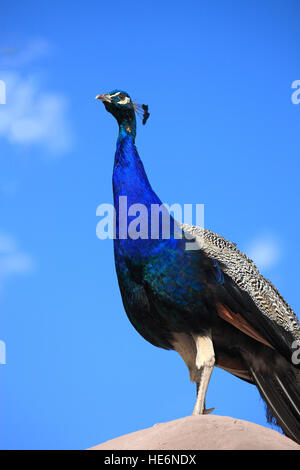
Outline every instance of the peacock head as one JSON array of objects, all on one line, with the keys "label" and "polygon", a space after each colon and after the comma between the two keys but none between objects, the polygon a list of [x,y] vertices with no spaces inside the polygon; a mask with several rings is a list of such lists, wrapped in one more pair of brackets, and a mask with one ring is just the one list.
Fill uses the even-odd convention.
[{"label": "peacock head", "polygon": [[103,102],[106,109],[109,112],[115,117],[120,125],[123,123],[131,123],[135,122],[135,113],[142,117],[143,121],[143,124],[145,124],[149,116],[148,107],[147,105],[139,105],[132,101],[128,93],[120,90],[114,90],[109,93],[105,94],[97,95],[95,98]]}]

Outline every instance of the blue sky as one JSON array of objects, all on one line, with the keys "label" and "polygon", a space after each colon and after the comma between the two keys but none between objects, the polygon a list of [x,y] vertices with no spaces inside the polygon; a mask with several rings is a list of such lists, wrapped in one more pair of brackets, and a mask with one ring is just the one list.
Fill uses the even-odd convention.
[{"label": "blue sky", "polygon": [[[292,81],[300,79],[299,42],[299,3],[295,1],[185,1],[113,3],[89,0],[63,1],[5,1],[1,2],[0,78],[7,84],[7,102],[0,106],[0,282],[1,340],[7,344],[7,365],[0,365],[1,414],[0,447],[4,449],[81,449],[129,432],[191,414],[195,398],[194,385],[190,383],[186,366],[176,353],[156,349],[139,337],[127,319],[122,306],[115,273],[111,240],[100,241],[96,237],[96,209],[99,204],[112,202],[111,177],[117,130],[115,121],[94,98],[96,94],[118,88],[128,91],[137,102],[148,104],[151,115],[146,127],[138,126],[137,146],[153,187],[165,203],[205,203],[205,226],[233,241],[256,260],[264,275],[271,279],[297,313],[300,309],[298,290],[299,188],[300,106],[291,103]],[[207,407],[215,406],[215,414],[231,416],[266,425],[264,405],[255,388],[216,368],[208,390]]]}]

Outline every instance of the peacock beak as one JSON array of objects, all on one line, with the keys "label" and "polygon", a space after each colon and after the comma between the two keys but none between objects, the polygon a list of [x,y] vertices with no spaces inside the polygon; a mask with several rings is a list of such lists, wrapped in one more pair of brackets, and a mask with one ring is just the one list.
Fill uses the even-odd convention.
[{"label": "peacock beak", "polygon": [[95,99],[97,99],[103,102],[107,102],[111,103],[112,100],[109,94],[100,94],[96,96]]}]

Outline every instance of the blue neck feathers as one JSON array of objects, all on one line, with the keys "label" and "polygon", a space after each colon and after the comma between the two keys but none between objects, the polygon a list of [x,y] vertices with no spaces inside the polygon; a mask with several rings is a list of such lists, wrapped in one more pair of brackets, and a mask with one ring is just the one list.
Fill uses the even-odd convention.
[{"label": "blue neck feathers", "polygon": [[[123,238],[120,234],[124,232],[124,227],[126,227],[126,233],[131,221],[141,214],[139,207],[136,205],[143,205],[142,210],[147,209],[146,215],[143,215],[143,222],[147,218],[148,234],[149,238],[153,228],[157,234],[157,229],[151,226],[151,212],[153,204],[161,206],[162,202],[152,189],[140,158],[134,143],[134,137],[132,133],[127,130],[126,125],[120,125],[120,131],[117,143],[114,166],[113,175],[114,206],[116,211],[116,239]],[[140,253],[143,257],[148,250],[153,250],[161,238],[161,222],[160,220],[158,233],[160,233],[159,239],[152,239],[150,244],[144,239],[140,238],[135,240],[129,238],[119,240],[121,248],[122,245],[127,252]],[[177,245],[180,241],[173,238],[175,221],[171,216],[170,225],[171,239],[164,239],[165,244]],[[127,205],[125,214],[123,203],[119,198],[126,196],[126,201]],[[130,214],[126,211],[132,211]]]},{"label": "blue neck feathers", "polygon": [[134,204],[144,204],[147,208],[151,208],[151,204],[161,204],[161,201],[152,189],[140,158],[134,143],[134,136],[126,130],[126,125],[124,126],[120,125],[120,131],[117,143],[114,166],[113,177],[113,184],[115,204],[117,204],[119,196],[127,196],[128,206]]}]

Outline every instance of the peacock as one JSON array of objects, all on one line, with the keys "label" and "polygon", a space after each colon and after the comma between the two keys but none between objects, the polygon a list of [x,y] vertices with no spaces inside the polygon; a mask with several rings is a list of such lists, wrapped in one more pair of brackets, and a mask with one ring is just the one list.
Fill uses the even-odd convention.
[{"label": "peacock", "polygon": [[[148,105],[136,105],[127,92],[115,90],[96,97],[117,120],[119,128],[113,171],[113,185],[114,205],[116,212],[114,246],[115,265],[121,296],[126,313],[134,328],[148,341],[155,346],[178,352],[188,368],[191,381],[195,382],[197,395],[193,415],[210,413],[214,408],[206,409],[205,398],[213,367],[216,366],[257,387],[266,404],[268,421],[277,424],[288,437],[300,443],[300,362],[295,359],[296,346],[300,347],[300,326],[295,313],[271,283],[261,275],[254,263],[232,243],[214,232],[195,226],[177,223],[170,214],[171,228],[170,237],[163,237],[160,232],[153,237],[130,237],[127,232],[132,218],[120,210],[120,202],[126,195],[128,207],[137,204],[147,208],[147,226],[152,227],[151,208],[155,205],[162,206],[162,202],[152,188],[135,145],[136,129],[136,115],[142,115],[144,125],[149,117]],[[186,250],[186,242],[192,239],[199,244],[199,249]]]}]

